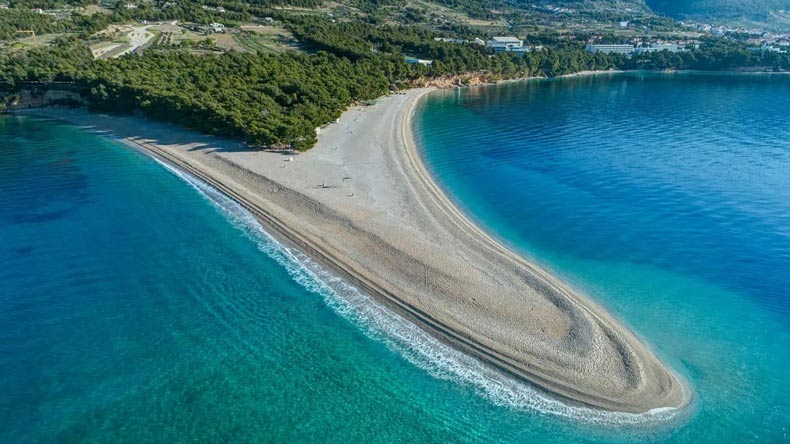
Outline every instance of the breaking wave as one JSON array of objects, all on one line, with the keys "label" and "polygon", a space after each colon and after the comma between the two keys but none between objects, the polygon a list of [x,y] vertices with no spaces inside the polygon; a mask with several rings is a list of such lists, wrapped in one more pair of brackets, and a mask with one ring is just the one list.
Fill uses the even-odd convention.
[{"label": "breaking wave", "polygon": [[265,231],[257,219],[239,204],[205,182],[166,163],[157,161],[193,187],[216,207],[233,225],[258,245],[259,249],[285,268],[294,280],[308,290],[321,296],[327,305],[338,314],[360,328],[369,337],[384,344],[391,350],[438,379],[449,380],[469,388],[495,405],[545,415],[558,416],[595,425],[630,425],[637,426],[666,425],[678,421],[689,409],[662,408],[639,414],[603,411],[564,403],[525,383],[514,379],[484,365],[475,359],[439,341],[415,325],[379,303],[321,266],[300,251],[286,247]]}]

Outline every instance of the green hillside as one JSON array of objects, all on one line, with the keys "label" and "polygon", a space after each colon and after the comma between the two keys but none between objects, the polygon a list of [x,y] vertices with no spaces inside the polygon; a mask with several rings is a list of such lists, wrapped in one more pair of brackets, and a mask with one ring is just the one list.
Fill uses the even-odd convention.
[{"label": "green hillside", "polygon": [[657,12],[675,17],[718,18],[745,18],[753,20],[765,20],[774,12],[782,10],[790,10],[790,0],[646,0],[648,5]]}]

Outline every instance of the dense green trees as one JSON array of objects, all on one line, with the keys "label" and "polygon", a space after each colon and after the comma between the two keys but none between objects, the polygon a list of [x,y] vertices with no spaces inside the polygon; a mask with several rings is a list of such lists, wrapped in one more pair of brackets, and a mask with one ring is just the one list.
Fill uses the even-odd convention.
[{"label": "dense green trees", "polygon": [[790,69],[790,53],[784,53],[748,48],[742,44],[719,39],[712,39],[704,42],[697,50],[679,53],[660,52],[647,54],[623,60],[621,66],[626,69],[667,69],[716,71],[755,68],[779,71]]},{"label": "dense green trees", "polygon": [[88,34],[101,30],[111,23],[113,19],[111,15],[103,14],[84,15],[78,14],[69,14],[64,17],[56,17],[52,15],[37,13],[28,8],[13,8],[0,11],[0,41],[12,38],[16,35],[18,30],[33,30],[38,34],[72,32]]},{"label": "dense green trees", "polygon": [[51,46],[38,48],[16,54],[0,54],[0,91],[13,91],[23,88],[31,82],[43,83],[71,81],[77,73],[89,66],[92,60],[89,50],[73,37],[58,38]]},{"label": "dense green trees", "polygon": [[790,9],[790,0],[647,0],[646,3],[657,12],[674,16],[701,16],[714,18],[745,17],[757,19],[764,19],[773,11]]},{"label": "dense green trees", "polygon": [[73,82],[72,87],[80,87],[92,107],[102,111],[127,112],[139,111],[148,116],[219,135],[244,137],[250,143],[260,145],[290,145],[300,150],[315,144],[315,128],[336,118],[353,101],[372,99],[388,92],[389,83],[377,65],[367,60],[355,62],[326,53],[311,55],[293,52],[274,54],[231,53],[219,56],[201,56],[183,52],[152,54],[144,57],[130,56],[114,60],[94,61],[87,50],[73,40],[63,39],[50,49],[32,50],[21,56],[7,56],[0,58],[0,87],[8,91],[23,89],[39,82]]},{"label": "dense green trees", "polygon": [[[350,104],[375,98],[393,89],[436,77],[476,73],[492,78],[514,78],[530,76],[555,76],[587,70],[624,69],[686,69],[719,70],[747,67],[790,70],[790,54],[749,50],[744,46],[723,40],[709,40],[697,50],[683,53],[652,53],[630,58],[584,51],[581,41],[556,40],[549,49],[527,53],[523,56],[510,53],[494,54],[483,46],[435,41],[435,32],[416,26],[374,25],[360,21],[336,22],[316,15],[280,13],[279,17],[310,53],[291,51],[280,53],[258,54],[232,52],[219,55],[198,55],[185,51],[147,51],[144,56],[130,55],[112,60],[94,60],[84,44],[75,37],[60,38],[52,46],[0,54],[0,92],[11,93],[27,88],[44,86],[59,87],[65,81],[69,89],[79,91],[92,108],[112,112],[138,112],[151,117],[218,135],[240,137],[252,144],[267,146],[289,146],[305,150],[316,142],[316,128],[335,119]],[[197,2],[183,9],[132,10],[134,14],[194,14],[196,18],[211,20]],[[43,21],[37,26],[72,26],[83,31],[118,17],[97,14],[94,22],[62,24]],[[220,2],[239,9],[227,12],[225,17],[241,17],[258,7],[254,3]],[[5,29],[12,29],[30,17],[21,15],[0,20],[0,33],[2,24],[16,22]],[[433,60],[432,66],[406,63],[406,55]],[[456,35],[465,38],[462,28]],[[293,0],[308,3],[317,0]]]},{"label": "dense green trees", "polygon": [[393,82],[403,78],[411,79],[421,76],[436,76],[462,74],[468,72],[486,72],[495,77],[509,78],[530,75],[552,76],[592,69],[608,69],[616,66],[621,59],[601,54],[592,54],[584,51],[582,43],[563,42],[550,49],[529,53],[524,56],[509,53],[495,54],[481,45],[448,43],[433,40],[440,35],[422,28],[406,26],[377,26],[361,22],[335,23],[319,17],[300,17],[289,20],[289,26],[302,43],[311,49],[328,51],[354,60],[365,59],[388,59],[392,65],[402,63],[403,56],[411,56],[433,60],[433,68],[399,66],[397,71],[387,76]]}]

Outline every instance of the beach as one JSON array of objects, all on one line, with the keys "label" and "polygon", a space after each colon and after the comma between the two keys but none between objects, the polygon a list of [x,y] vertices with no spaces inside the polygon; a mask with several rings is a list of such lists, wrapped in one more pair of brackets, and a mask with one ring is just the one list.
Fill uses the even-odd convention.
[{"label": "beach", "polygon": [[131,117],[108,116],[72,110],[38,109],[31,113],[58,118],[118,137],[126,143],[197,176],[242,204],[284,243],[300,249],[338,275],[441,340],[510,375],[526,381],[569,402],[614,411],[640,413],[667,407],[679,408],[690,402],[690,390],[634,334],[591,300],[507,248],[479,228],[451,203],[423,166],[411,133],[411,118],[418,102],[431,89],[417,89],[380,99],[376,105],[352,107],[337,122],[320,129],[318,146],[304,154],[256,151],[237,143]]}]

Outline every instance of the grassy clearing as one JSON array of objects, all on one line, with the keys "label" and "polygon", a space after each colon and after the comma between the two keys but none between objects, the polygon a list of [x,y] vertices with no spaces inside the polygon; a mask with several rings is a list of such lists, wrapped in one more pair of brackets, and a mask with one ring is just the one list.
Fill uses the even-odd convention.
[{"label": "grassy clearing", "polygon": [[47,34],[18,38],[14,40],[0,41],[0,52],[4,52],[11,53],[24,51],[49,45],[58,37],[69,35],[69,33],[53,33],[51,34]]},{"label": "grassy clearing", "polygon": [[279,52],[299,49],[292,34],[284,28],[277,26],[243,25],[240,33],[233,36],[235,40],[247,50],[254,52]]}]

